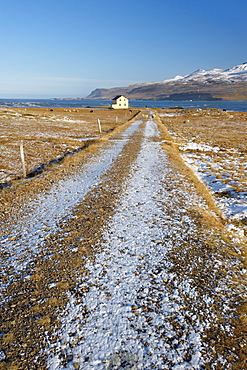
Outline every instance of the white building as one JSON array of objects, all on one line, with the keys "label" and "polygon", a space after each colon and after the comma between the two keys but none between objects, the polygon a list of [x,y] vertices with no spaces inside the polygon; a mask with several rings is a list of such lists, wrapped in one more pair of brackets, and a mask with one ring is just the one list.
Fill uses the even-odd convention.
[{"label": "white building", "polygon": [[111,108],[115,109],[119,109],[128,108],[128,98],[122,95],[120,95],[116,96],[116,97],[112,99],[112,103]]}]

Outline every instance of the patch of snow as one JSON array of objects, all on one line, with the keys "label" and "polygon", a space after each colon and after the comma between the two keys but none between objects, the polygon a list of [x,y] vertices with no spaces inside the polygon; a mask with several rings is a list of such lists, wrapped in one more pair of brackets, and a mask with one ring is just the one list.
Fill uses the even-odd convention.
[{"label": "patch of snow", "polygon": [[178,75],[177,74],[174,78],[168,79],[161,81],[161,82],[165,83],[177,81],[182,79],[185,77]]},{"label": "patch of snow", "polygon": [[98,137],[83,137],[79,138],[73,138],[75,141],[75,139],[81,141],[96,140],[100,138]]},{"label": "patch of snow", "polygon": [[[228,174],[224,174],[220,163],[214,163],[213,158],[203,154],[203,151],[216,153],[220,151],[221,148],[192,143],[180,147],[180,149],[187,153],[182,153],[182,157],[185,162],[194,172],[200,181],[206,185],[213,195],[216,195],[215,200],[226,219],[228,219],[230,223],[235,220],[241,221],[247,219],[247,195],[245,190],[236,192],[232,186],[236,185],[240,185],[239,182],[233,181],[229,181],[230,175]],[[226,165],[228,161],[230,165],[237,169],[240,164],[236,159],[228,159],[226,158],[224,162]],[[238,153],[238,151],[234,149],[229,149],[224,151],[229,155]],[[238,230],[238,235],[244,235],[240,228]],[[198,151],[198,153],[191,153],[190,150]],[[227,183],[225,183],[225,178],[229,179]],[[220,173],[221,178],[217,177]]]},{"label": "patch of snow", "polygon": [[[76,120],[69,117],[64,116],[63,118],[58,118],[60,117],[56,118],[57,117],[50,119],[55,122],[68,123],[78,123],[80,124],[88,122],[84,120]],[[47,117],[43,117],[46,118],[47,120]]]},{"label": "patch of snow", "polygon": [[179,147],[180,150],[185,151],[193,150],[200,151],[208,151],[217,152],[221,149],[218,147],[212,147],[212,146],[201,143],[190,142],[190,143],[180,146]]},{"label": "patch of snow", "polygon": [[230,73],[242,73],[247,72],[247,63],[242,63],[244,64],[238,65],[229,69],[225,70],[225,72]]},{"label": "patch of snow", "polygon": [[162,113],[164,114],[160,113],[159,112],[159,116],[164,117],[173,117],[177,115],[178,114],[172,113]]}]

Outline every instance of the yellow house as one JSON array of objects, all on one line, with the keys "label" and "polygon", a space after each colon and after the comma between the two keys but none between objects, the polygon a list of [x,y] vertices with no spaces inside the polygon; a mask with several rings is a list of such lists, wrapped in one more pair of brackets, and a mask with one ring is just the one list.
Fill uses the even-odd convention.
[{"label": "yellow house", "polygon": [[128,98],[122,95],[120,95],[116,96],[116,97],[112,99],[112,103],[111,108],[115,109],[119,109],[128,108]]}]

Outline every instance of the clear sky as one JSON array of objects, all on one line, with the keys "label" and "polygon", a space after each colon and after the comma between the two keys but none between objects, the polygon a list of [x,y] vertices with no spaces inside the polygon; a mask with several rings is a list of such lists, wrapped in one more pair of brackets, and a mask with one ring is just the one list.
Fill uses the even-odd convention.
[{"label": "clear sky", "polygon": [[140,82],[160,81],[179,75],[186,75],[197,69],[227,68],[247,62],[247,0],[121,0],[2,0],[0,6],[0,98],[38,98],[61,97],[85,97],[95,88],[123,86]]}]

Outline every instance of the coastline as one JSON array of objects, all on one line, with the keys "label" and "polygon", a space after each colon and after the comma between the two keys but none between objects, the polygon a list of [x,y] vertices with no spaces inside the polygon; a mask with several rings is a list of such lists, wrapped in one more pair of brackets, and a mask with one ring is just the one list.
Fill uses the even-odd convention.
[{"label": "coastline", "polygon": [[[76,98],[76,99],[53,98],[51,99],[0,99],[0,107],[3,108],[76,108],[103,108],[110,107],[112,100],[90,99],[85,98],[81,99]],[[135,108],[157,108],[164,109],[177,107],[181,107],[185,109],[196,109],[215,108],[223,110],[241,112],[247,112],[247,101],[210,101],[194,101],[156,100],[130,100],[130,107]]]}]

